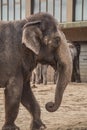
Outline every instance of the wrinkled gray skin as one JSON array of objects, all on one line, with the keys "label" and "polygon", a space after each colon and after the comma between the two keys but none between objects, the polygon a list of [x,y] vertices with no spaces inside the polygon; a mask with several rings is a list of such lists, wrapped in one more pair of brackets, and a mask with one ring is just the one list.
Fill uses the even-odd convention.
[{"label": "wrinkled gray skin", "polygon": [[31,17],[24,20],[15,21],[11,22],[0,22],[0,85],[1,87],[5,87],[5,123],[2,129],[3,130],[19,130],[19,126],[18,128],[14,123],[18,114],[20,102],[31,114],[32,116],[31,130],[40,130],[45,128],[45,126],[42,122],[40,117],[41,113],[40,108],[32,91],[30,85],[30,78],[33,70],[39,62],[43,64],[50,64],[56,71],[57,69],[57,64],[59,64],[59,81],[57,82],[54,102],[50,102],[46,104],[46,108],[49,112],[53,112],[57,110],[61,104],[63,93],[68,83],[70,82],[72,70],[72,62],[70,53],[69,48],[67,45],[66,39],[64,35],[60,29],[58,28],[57,30],[57,24],[54,18],[50,15],[45,13],[40,13],[42,14],[38,14],[31,16]]},{"label": "wrinkled gray skin", "polygon": [[37,64],[36,68],[33,70],[32,75],[32,83],[34,86],[35,82],[37,84],[43,83],[45,86],[47,83],[47,71],[48,65],[43,65],[39,63],[40,64]]}]

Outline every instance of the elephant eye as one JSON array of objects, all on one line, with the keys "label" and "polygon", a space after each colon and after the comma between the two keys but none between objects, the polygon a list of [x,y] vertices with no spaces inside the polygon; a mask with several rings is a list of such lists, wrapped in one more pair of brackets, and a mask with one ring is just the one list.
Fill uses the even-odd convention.
[{"label": "elephant eye", "polygon": [[53,46],[54,48],[58,47],[60,39],[61,38],[57,36],[57,37],[54,38],[53,42]]},{"label": "elephant eye", "polygon": [[47,45],[49,40],[47,36],[45,36],[44,39],[43,39],[45,44]]}]

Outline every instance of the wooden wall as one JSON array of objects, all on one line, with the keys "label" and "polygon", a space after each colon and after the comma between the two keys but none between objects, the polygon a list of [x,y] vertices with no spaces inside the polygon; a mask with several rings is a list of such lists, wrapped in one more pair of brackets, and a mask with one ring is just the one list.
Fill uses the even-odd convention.
[{"label": "wooden wall", "polygon": [[81,81],[83,82],[87,82],[87,43],[85,44],[86,43],[82,43],[81,46],[80,59],[80,69]]}]

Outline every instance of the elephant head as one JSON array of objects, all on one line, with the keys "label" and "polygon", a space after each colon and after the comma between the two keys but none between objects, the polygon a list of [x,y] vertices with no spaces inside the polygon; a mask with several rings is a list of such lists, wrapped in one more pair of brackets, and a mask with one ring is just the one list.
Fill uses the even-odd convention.
[{"label": "elephant head", "polygon": [[49,112],[53,112],[57,110],[59,107],[61,103],[64,91],[67,85],[71,80],[72,68],[72,60],[69,48],[67,44],[67,42],[65,36],[61,30],[59,28],[56,23],[54,18],[49,16],[51,20],[48,20],[47,22],[47,16],[45,20],[45,16],[43,20],[36,19],[40,21],[30,20],[32,22],[30,22],[24,26],[22,39],[22,43],[36,55],[36,61],[41,63],[44,64],[48,64],[52,66],[55,70],[59,72],[59,77],[58,75],[56,86],[55,97],[54,102],[49,102],[46,104],[46,108]]}]

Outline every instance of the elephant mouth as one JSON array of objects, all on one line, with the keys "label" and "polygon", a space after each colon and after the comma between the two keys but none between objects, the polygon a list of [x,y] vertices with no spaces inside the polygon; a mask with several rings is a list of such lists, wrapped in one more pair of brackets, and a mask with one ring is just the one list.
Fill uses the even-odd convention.
[{"label": "elephant mouth", "polygon": [[[40,51],[36,59],[37,61],[38,62],[42,64],[46,64],[50,65],[55,69],[57,69],[57,61],[56,61],[54,53],[53,54],[50,50],[49,52],[49,48],[48,48],[44,46],[40,48]],[[45,53],[44,51],[45,49]]]},{"label": "elephant mouth", "polygon": [[48,102],[45,106],[46,110],[49,112],[54,112],[60,107],[62,100],[64,91],[68,83],[70,82],[71,78],[72,68],[71,70],[72,66],[73,65],[63,64],[58,64],[61,62],[57,63],[59,62],[55,62],[56,64],[55,63],[53,67],[57,73],[56,83],[56,87],[55,94],[54,102]]}]

